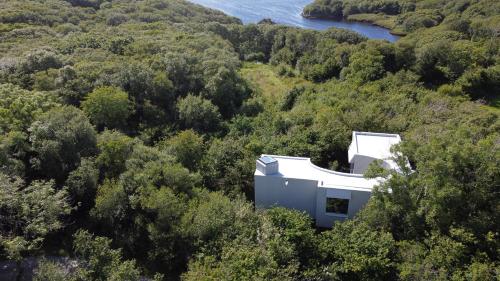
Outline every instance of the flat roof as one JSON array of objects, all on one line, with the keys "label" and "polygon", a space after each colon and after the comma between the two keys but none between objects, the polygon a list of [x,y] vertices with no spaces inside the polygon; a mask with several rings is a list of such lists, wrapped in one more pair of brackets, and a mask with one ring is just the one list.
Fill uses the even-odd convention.
[{"label": "flat roof", "polygon": [[354,152],[357,154],[363,155],[382,160],[390,158],[392,154],[390,150],[392,146],[401,142],[401,137],[397,134],[376,133],[366,132],[358,132],[354,131],[353,134],[353,138]]},{"label": "flat roof", "polygon": [[310,161],[310,158],[284,156],[272,155],[262,155],[262,157],[270,157],[274,159],[278,162],[278,173],[266,175],[256,169],[255,175],[271,177],[279,177],[295,179],[316,180],[319,186],[324,187],[347,189],[371,190],[374,185],[378,183],[378,179],[366,179],[360,174],[355,174],[338,172],[322,168],[315,165]]}]

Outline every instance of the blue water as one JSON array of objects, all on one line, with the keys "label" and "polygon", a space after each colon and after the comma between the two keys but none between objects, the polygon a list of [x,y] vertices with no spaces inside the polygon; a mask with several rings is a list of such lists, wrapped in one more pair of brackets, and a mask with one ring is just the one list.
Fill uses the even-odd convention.
[{"label": "blue water", "polygon": [[323,30],[332,27],[342,28],[352,30],[372,39],[384,39],[393,42],[400,38],[389,33],[389,30],[384,28],[365,23],[314,19],[306,19],[301,16],[302,9],[313,0],[189,0],[189,1],[211,8],[223,11],[227,14],[241,19],[244,24],[256,23],[265,18],[270,18],[276,23],[310,29],[319,30]]}]

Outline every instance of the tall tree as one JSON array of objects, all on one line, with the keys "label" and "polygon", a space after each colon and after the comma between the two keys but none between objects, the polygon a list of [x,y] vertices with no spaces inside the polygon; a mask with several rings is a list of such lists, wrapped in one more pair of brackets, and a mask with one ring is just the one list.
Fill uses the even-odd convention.
[{"label": "tall tree", "polygon": [[52,178],[56,179],[58,183],[63,182],[67,175],[78,166],[82,157],[87,157],[95,155],[96,151],[96,132],[82,111],[72,106],[62,106],[64,107],[54,108],[40,116],[32,125],[29,129],[30,133],[30,139],[35,155],[31,160],[34,168],[38,171],[40,176],[48,178]]},{"label": "tall tree", "polygon": [[93,124],[97,126],[98,130],[102,130],[105,128],[111,129],[118,128],[123,128],[127,121],[133,110],[133,103],[129,99],[128,94],[115,87],[102,87],[96,89],[85,98],[81,105],[82,109],[87,115]]},{"label": "tall tree", "polygon": [[68,215],[71,210],[67,200],[67,194],[65,190],[55,191],[53,182],[35,181],[26,186],[22,180],[18,178],[12,178],[0,172],[0,244],[3,251],[0,253],[3,257],[15,260],[19,263],[23,257],[37,253],[40,249],[45,238],[49,234],[62,228],[64,225],[62,220],[64,216]]}]

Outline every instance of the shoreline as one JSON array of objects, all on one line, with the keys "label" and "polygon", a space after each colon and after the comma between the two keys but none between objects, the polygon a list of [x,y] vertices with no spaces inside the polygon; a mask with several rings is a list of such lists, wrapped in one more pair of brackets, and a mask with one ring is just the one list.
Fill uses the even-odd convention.
[{"label": "shoreline", "polygon": [[[304,14],[304,7],[302,7],[299,13],[291,15],[294,20],[288,21],[279,16],[276,20],[272,15],[263,15],[265,19],[266,17],[279,24],[296,28],[315,30],[321,31],[330,27],[337,27],[338,24],[343,26],[341,28],[355,32],[364,36],[370,39],[376,39],[387,40],[390,42],[396,42],[403,35],[381,25],[375,24],[372,22],[349,20],[343,17],[323,15],[325,16],[313,16]],[[223,8],[216,5],[204,5],[202,0],[186,0],[196,5],[202,6],[209,9],[216,10],[235,18],[239,19],[240,23],[244,25],[253,23],[258,24],[262,19],[253,22],[245,19],[242,15],[225,12]],[[367,32],[365,32],[347,27],[350,23],[352,24],[357,23],[361,23],[366,25]],[[303,19],[330,21],[330,23],[314,23],[301,24],[300,20],[295,19],[296,16]],[[372,26],[383,30],[379,31],[380,35],[378,36],[371,36],[369,26]],[[364,29],[364,27],[360,27],[358,28]],[[319,25],[319,28],[314,27]],[[283,14],[287,16],[287,13]]]},{"label": "shoreline", "polygon": [[324,17],[310,16],[306,16],[302,11],[300,14],[303,18],[307,19],[316,20],[325,20],[342,21],[347,22],[362,23],[371,25],[386,29],[392,35],[401,37],[405,37],[407,34],[402,32],[398,32],[381,24],[379,24],[374,21],[367,19],[351,19],[343,17],[339,19],[338,17]]},{"label": "shoreline", "polygon": [[399,32],[394,30],[394,29],[388,27],[381,24],[379,24],[375,21],[367,19],[351,19],[347,18],[346,21],[355,22],[359,22],[373,25],[374,26],[375,26],[387,29],[391,35],[402,37],[405,37],[407,34],[403,32]]}]

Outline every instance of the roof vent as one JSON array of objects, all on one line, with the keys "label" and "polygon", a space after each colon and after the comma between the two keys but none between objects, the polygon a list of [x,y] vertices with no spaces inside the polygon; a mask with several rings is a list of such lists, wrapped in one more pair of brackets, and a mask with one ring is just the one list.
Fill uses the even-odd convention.
[{"label": "roof vent", "polygon": [[261,156],[256,162],[256,169],[265,175],[269,175],[278,173],[278,161],[275,159],[269,156]]}]

